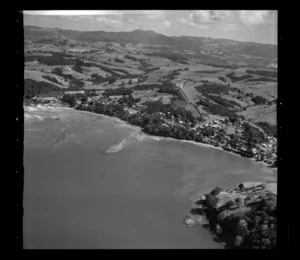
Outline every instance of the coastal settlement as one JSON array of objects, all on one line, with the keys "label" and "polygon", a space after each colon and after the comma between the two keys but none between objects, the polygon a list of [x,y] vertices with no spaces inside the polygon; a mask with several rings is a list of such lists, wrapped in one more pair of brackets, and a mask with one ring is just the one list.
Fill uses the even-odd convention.
[{"label": "coastal settlement", "polygon": [[160,100],[154,102],[142,103],[139,98],[133,98],[131,94],[126,93],[127,88],[123,94],[121,89],[107,91],[70,91],[61,96],[53,97],[35,97],[31,99],[31,104],[42,104],[48,106],[63,106],[72,107],[78,110],[89,111],[94,113],[117,117],[134,125],[140,126],[145,133],[159,136],[170,137],[183,140],[189,140],[215,146],[234,153],[266,163],[269,167],[277,167],[277,138],[273,136],[268,135],[253,124],[239,116],[227,117],[219,117],[215,119],[208,118],[203,115],[196,118],[188,111],[165,104]]}]

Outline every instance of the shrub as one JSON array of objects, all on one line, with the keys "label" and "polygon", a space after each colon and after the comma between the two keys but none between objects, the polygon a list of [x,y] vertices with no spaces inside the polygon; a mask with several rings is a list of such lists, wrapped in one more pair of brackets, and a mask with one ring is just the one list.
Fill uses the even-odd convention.
[{"label": "shrub", "polygon": [[222,188],[218,186],[219,187],[216,187],[213,191],[212,189],[211,194],[215,196],[216,195],[217,195],[222,191],[224,190]]},{"label": "shrub", "polygon": [[76,102],[76,100],[74,96],[70,94],[65,94],[62,98],[63,101],[67,103],[72,107],[75,106]]},{"label": "shrub", "polygon": [[24,84],[24,96],[27,98],[31,98],[39,94],[46,94],[54,92],[61,92],[62,90],[62,89],[52,84],[42,81],[37,81],[30,79],[25,79]]},{"label": "shrub", "polygon": [[206,199],[205,203],[208,204],[206,205],[212,208],[214,208],[216,206],[217,202],[217,200],[215,196],[211,194],[206,194],[205,197],[206,195]]}]

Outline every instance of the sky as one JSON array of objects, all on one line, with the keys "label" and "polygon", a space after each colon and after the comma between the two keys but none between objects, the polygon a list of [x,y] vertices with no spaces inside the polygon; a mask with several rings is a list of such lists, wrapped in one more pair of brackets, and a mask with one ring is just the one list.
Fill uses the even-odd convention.
[{"label": "sky", "polygon": [[68,29],[82,31],[108,31],[112,32],[125,31],[132,31],[137,29],[150,30],[169,36],[192,36],[230,39],[239,41],[254,42],[272,44],[277,44],[277,11],[273,10],[173,10],[96,10],[90,11],[86,10],[78,11],[67,10],[59,11],[36,11],[24,10],[24,25],[32,25],[42,27]]}]

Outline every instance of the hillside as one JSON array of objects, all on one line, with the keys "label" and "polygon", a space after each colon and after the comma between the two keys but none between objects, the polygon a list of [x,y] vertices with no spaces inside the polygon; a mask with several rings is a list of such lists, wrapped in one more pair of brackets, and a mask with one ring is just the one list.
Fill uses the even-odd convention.
[{"label": "hillside", "polygon": [[[121,87],[131,88],[138,84],[154,84],[171,83],[180,88],[184,98],[179,101],[172,98],[173,93],[160,93],[156,91],[133,94],[145,100],[157,100],[157,97],[163,97],[163,102],[171,102],[190,111],[196,116],[203,114],[215,117],[223,116],[243,116],[248,120],[254,122],[267,122],[276,125],[276,109],[275,105],[277,98],[277,72],[274,68],[277,63],[277,46],[250,42],[242,42],[226,39],[215,39],[207,37],[193,37],[189,36],[171,37],[148,30],[136,30],[129,32],[80,31],[45,28],[34,26],[24,26],[25,44],[25,78],[39,82],[44,82],[62,89],[71,90],[98,90],[113,89]],[[226,92],[214,91],[221,88],[226,85]],[[201,86],[205,86],[205,92]]]}]

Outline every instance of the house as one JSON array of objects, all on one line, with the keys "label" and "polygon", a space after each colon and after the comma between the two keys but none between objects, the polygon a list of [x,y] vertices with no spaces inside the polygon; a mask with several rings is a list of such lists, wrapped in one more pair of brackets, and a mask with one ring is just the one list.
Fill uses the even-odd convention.
[{"label": "house", "polygon": [[77,94],[82,93],[80,94],[85,94],[85,91],[66,91],[63,93],[68,94]]}]

